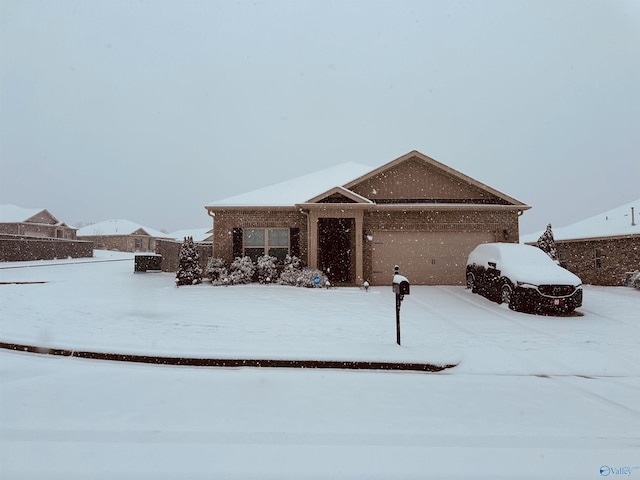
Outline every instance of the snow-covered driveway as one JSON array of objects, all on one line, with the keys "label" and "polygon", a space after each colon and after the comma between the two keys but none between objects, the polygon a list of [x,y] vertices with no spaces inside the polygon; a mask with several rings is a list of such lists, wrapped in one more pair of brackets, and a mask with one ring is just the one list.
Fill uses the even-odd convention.
[{"label": "snow-covered driveway", "polygon": [[[171,274],[134,275],[132,261],[109,262],[13,268],[0,265],[0,282],[48,282],[40,284],[0,284],[0,340],[76,349],[169,355],[386,360],[460,364],[440,374],[358,371],[188,368],[115,363],[0,351],[0,478],[392,478],[601,478],[601,468],[630,467],[628,478],[640,478],[640,352],[639,292],[630,289],[586,287],[582,316],[544,317],[513,312],[459,287],[414,287],[402,304],[402,346],[396,346],[394,296],[388,288],[315,290],[255,286],[215,288],[208,285],[174,288]],[[115,256],[97,251],[98,260]]]}]

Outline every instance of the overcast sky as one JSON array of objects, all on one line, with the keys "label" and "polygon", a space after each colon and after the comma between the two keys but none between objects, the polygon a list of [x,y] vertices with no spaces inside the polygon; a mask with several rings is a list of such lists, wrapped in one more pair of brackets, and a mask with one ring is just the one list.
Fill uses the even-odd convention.
[{"label": "overcast sky", "polygon": [[377,167],[415,149],[533,207],[521,217],[521,234],[542,230],[549,222],[560,227],[640,198],[640,2],[635,0],[443,1],[428,0],[246,1],[1,0],[1,34],[0,203],[49,209],[60,220],[76,225],[123,218],[157,229],[172,230],[211,226],[205,204],[351,160]]}]

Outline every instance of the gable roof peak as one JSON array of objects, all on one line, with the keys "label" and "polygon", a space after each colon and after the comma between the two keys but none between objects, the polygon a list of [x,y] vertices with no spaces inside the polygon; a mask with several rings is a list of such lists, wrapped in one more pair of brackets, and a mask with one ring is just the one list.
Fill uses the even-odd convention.
[{"label": "gable roof peak", "polygon": [[524,203],[466,175],[461,172],[442,163],[416,150],[413,150],[383,165],[344,185],[345,188],[351,189],[355,186],[382,173],[397,167],[401,164],[411,160],[416,159],[463,183],[474,187],[490,194],[500,199],[508,204],[522,206],[528,208]]}]

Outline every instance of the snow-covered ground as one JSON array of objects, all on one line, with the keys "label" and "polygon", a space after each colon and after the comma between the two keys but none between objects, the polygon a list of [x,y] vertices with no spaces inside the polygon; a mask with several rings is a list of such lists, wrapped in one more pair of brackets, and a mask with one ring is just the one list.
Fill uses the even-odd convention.
[{"label": "snow-covered ground", "polygon": [[640,477],[640,292],[634,289],[586,286],[584,305],[571,317],[543,317],[514,312],[459,287],[413,287],[401,306],[402,346],[396,345],[394,296],[390,288],[303,289],[279,286],[212,287],[208,284],[176,288],[171,273],[134,274],[132,255],[97,251],[94,260],[0,263],[0,341],[79,350],[174,356],[398,361],[459,364],[438,374],[379,371],[182,367],[119,363],[0,350],[0,479],[28,478],[279,478],[566,478]]}]

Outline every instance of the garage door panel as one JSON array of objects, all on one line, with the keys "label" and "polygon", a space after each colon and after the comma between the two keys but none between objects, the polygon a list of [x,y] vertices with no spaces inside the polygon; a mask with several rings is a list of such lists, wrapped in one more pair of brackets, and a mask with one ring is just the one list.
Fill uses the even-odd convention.
[{"label": "garage door panel", "polygon": [[412,284],[419,285],[435,285],[439,284],[456,285],[464,284],[466,262],[469,252],[479,244],[493,241],[493,234],[489,232],[472,233],[464,232],[423,232],[413,231],[391,232],[380,231],[373,233],[373,285],[384,285],[390,283],[394,266],[398,265],[402,274],[408,277]]}]

